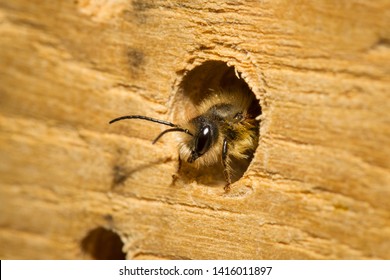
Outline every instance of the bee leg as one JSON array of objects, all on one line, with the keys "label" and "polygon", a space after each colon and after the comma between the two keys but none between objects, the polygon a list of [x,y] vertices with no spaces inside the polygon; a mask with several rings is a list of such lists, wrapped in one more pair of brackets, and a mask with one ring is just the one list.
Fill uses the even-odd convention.
[{"label": "bee leg", "polygon": [[174,185],[179,177],[179,173],[181,169],[182,165],[182,161],[180,156],[179,154],[178,161],[178,168],[175,174],[172,175],[173,181],[172,180],[172,185]]},{"label": "bee leg", "polygon": [[225,138],[223,142],[222,151],[222,161],[224,169],[224,174],[226,182],[226,184],[224,188],[225,192],[229,192],[230,190],[231,180],[231,176],[229,163],[228,152],[228,142],[226,138]]},{"label": "bee leg", "polygon": [[177,173],[178,175],[180,171],[182,166],[182,161],[180,156],[179,154],[178,161],[178,166]]}]

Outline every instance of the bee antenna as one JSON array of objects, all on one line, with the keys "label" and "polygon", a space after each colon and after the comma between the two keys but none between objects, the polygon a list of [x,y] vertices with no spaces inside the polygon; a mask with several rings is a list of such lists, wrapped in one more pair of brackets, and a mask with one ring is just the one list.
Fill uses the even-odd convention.
[{"label": "bee antenna", "polygon": [[178,128],[179,126],[170,122],[165,121],[156,119],[150,117],[138,115],[127,115],[129,116],[124,116],[116,118],[110,121],[109,124],[111,124],[118,121],[126,119],[140,119],[157,123],[169,126]]},{"label": "bee antenna", "polygon": [[183,132],[192,136],[194,135],[188,131],[190,130],[186,129],[184,129],[180,127],[178,127],[174,128],[165,130],[158,135],[153,141],[152,143],[154,144],[165,134],[171,132],[177,132],[175,131]]},{"label": "bee antenna", "polygon": [[111,124],[118,121],[126,119],[140,119],[157,123],[173,127],[172,129],[168,129],[162,132],[154,139],[153,144],[154,144],[165,134],[169,132],[174,132],[176,131],[183,132],[189,135],[193,136],[193,134],[187,129],[182,128],[179,126],[170,122],[156,119],[154,118],[149,117],[140,115],[127,115],[129,116],[124,116],[116,118],[110,121],[109,124]]}]

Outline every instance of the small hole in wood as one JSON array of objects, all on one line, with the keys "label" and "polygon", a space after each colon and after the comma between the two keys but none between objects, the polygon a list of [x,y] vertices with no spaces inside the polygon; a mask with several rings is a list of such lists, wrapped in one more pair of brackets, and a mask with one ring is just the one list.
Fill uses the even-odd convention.
[{"label": "small hole in wood", "polygon": [[[196,67],[184,76],[177,90],[173,103],[173,118],[176,123],[183,123],[199,115],[198,107],[205,100],[210,98],[217,91],[226,94],[232,94],[232,92],[239,91],[254,98],[249,108],[251,115],[256,117],[262,114],[260,103],[248,85],[235,68],[221,61],[208,61]],[[222,161],[222,159],[210,166],[205,166],[197,168],[192,164],[184,163],[179,176],[187,183],[194,180],[198,183],[210,186],[220,186],[226,183]],[[253,153],[257,147],[258,143],[259,129],[259,122],[256,122],[256,139],[253,151],[248,154],[248,159],[242,160],[238,160],[231,156],[232,176],[232,184],[243,176],[249,165],[253,156]]]},{"label": "small hole in wood", "polygon": [[124,245],[119,236],[119,235],[112,231],[99,226],[98,228],[91,230],[87,235],[81,242],[81,246],[82,250],[89,258],[99,260],[122,260],[126,259],[126,254],[122,250]]}]

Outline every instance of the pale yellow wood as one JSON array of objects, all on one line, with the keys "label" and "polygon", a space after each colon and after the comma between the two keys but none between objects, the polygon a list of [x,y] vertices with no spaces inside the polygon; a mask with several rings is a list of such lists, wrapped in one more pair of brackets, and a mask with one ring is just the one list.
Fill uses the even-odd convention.
[{"label": "pale yellow wood", "polygon": [[[99,235],[110,231],[121,238],[128,259],[390,259],[390,5],[389,1],[195,1],[105,1],[101,0],[52,1],[0,0],[0,259],[74,259],[99,257],[88,249],[99,250]],[[120,115],[139,114],[169,120],[180,119],[191,103],[181,91],[184,80],[196,87],[197,81],[186,80],[186,73],[208,61],[221,61],[235,67],[260,101],[263,110],[259,145],[249,169],[226,195],[222,186],[200,184],[188,174],[175,185],[171,184],[177,168],[177,149],[170,135],[154,146],[150,142],[163,129],[156,124],[143,122],[124,122],[109,126],[107,121]]]}]

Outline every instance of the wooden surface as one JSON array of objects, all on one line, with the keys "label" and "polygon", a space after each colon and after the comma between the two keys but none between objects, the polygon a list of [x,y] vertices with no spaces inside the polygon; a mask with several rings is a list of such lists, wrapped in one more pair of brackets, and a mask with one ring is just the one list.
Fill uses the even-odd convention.
[{"label": "wooden surface", "polygon": [[[121,258],[121,246],[129,259],[390,259],[390,1],[385,1],[212,1],[97,1],[54,1],[0,0],[0,259],[48,259]],[[153,146],[150,141],[163,129],[156,124],[136,121],[107,125],[110,119],[126,114],[141,114],[172,121],[178,120],[191,104],[185,89],[186,82],[194,86],[205,81],[200,77],[191,78],[191,71],[211,61],[233,66],[260,100],[262,111],[259,146],[247,171],[228,194],[224,194],[223,186],[202,184],[190,174],[172,186],[172,176],[177,170],[177,151],[172,134]]]}]

